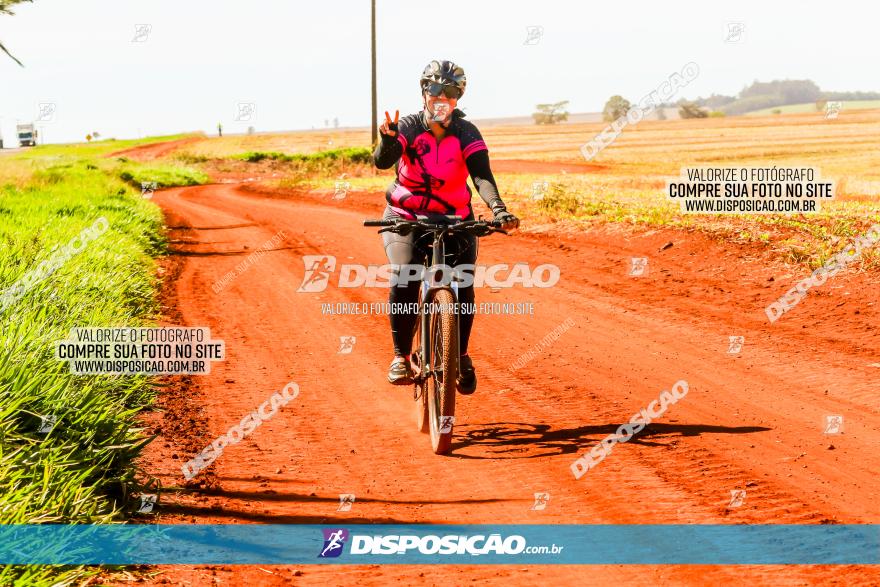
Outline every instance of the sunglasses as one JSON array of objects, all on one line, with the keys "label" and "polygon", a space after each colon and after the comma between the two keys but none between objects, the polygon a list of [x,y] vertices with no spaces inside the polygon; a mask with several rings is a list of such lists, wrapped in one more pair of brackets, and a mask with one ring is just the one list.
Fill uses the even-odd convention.
[{"label": "sunglasses", "polygon": [[424,91],[433,97],[437,97],[442,94],[449,99],[458,99],[462,96],[462,92],[458,87],[440,84],[435,82],[432,82],[424,86]]}]

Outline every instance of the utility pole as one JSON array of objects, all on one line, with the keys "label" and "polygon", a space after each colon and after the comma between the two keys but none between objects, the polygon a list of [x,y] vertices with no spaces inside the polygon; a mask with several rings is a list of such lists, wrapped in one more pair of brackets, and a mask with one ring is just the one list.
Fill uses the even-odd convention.
[{"label": "utility pole", "polygon": [[372,91],[371,102],[372,106],[371,119],[371,141],[374,146],[377,142],[378,136],[377,84],[376,65],[376,0],[371,0],[371,54],[372,76]]}]

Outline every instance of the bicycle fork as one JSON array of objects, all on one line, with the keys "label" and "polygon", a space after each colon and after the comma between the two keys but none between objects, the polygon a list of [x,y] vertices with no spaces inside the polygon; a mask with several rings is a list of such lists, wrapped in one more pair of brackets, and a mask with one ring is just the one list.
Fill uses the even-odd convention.
[{"label": "bicycle fork", "polygon": [[[421,292],[420,296],[422,301],[419,318],[421,326],[422,368],[420,374],[420,379],[427,378],[426,367],[432,365],[433,349],[432,345],[430,324],[432,313],[431,303],[429,296],[439,290],[451,290],[454,304],[458,303],[459,296],[458,289],[458,281],[453,272],[449,285],[443,283],[443,269],[434,269],[445,264],[445,247],[442,233],[436,233],[432,247],[432,264],[425,273],[421,285]],[[460,348],[460,337],[459,322],[456,318],[455,322],[456,328],[456,348]]]}]

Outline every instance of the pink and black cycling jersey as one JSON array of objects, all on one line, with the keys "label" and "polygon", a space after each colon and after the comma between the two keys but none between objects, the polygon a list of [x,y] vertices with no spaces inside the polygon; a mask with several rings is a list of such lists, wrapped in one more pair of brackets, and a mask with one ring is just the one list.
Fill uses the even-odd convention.
[{"label": "pink and black cycling jersey", "polygon": [[392,211],[405,218],[412,218],[416,215],[439,214],[467,217],[471,210],[471,191],[466,181],[470,175],[480,195],[493,211],[503,208],[488,162],[488,149],[475,125],[463,119],[464,114],[456,109],[443,139],[438,142],[427,125],[423,112],[404,117],[398,122],[396,138],[384,135],[374,154],[374,160],[378,168],[387,168],[396,163],[396,178],[386,192],[386,200]]}]

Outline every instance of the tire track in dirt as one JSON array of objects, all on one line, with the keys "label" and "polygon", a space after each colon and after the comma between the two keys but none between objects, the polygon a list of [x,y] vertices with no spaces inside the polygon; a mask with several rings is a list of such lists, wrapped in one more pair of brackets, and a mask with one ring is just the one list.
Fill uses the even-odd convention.
[{"label": "tire track in dirt", "polygon": [[[665,231],[641,236],[602,230],[570,238],[527,235],[481,241],[480,263],[557,263],[564,278],[552,289],[478,290],[478,301],[535,301],[535,316],[477,316],[472,348],[481,383],[475,396],[457,398],[460,417],[451,457],[432,456],[427,438],[415,431],[409,389],[392,388],[383,381],[391,350],[386,316],[322,316],[320,303],[386,301],[387,290],[329,288],[320,294],[296,293],[304,272],[302,254],[333,254],[339,263],[384,264],[381,242],[375,232],[359,226],[365,212],[298,199],[268,198],[228,185],[176,189],[156,194],[158,204],[194,227],[197,238],[176,244],[186,262],[175,287],[182,321],[187,325],[212,327],[212,336],[226,341],[228,359],[200,381],[210,433],[218,436],[291,379],[301,386],[300,396],[241,443],[227,450],[213,467],[218,485],[202,495],[174,497],[161,509],[160,522],[389,523],[688,523],[877,522],[872,463],[880,438],[868,345],[858,345],[860,323],[807,335],[799,322],[816,316],[805,308],[769,327],[761,307],[779,295],[765,286],[767,268],[753,261],[734,257],[700,236]],[[651,579],[666,584],[732,582],[745,577],[757,583],[877,582],[875,570],[813,567],[528,567],[449,567],[429,572],[454,585],[476,577],[493,582],[581,584]],[[167,570],[173,582],[214,572],[228,580],[257,584],[384,584],[393,579],[431,584],[422,567],[272,567],[272,575],[251,567]],[[690,382],[689,394],[580,480],[573,479],[569,464],[680,378]],[[285,241],[217,293],[211,286],[280,230]],[[571,315],[576,324],[536,358],[512,373],[507,369],[519,356]],[[625,263],[650,251],[652,271],[647,278],[627,277]],[[165,485],[180,484],[179,461],[171,466],[156,454],[153,463]],[[822,417],[834,413],[846,414],[845,435],[822,435]],[[727,355],[727,335],[744,335],[747,341],[739,356]],[[530,511],[535,491],[552,494],[546,511]],[[335,512],[341,492],[358,496],[350,512]],[[352,354],[338,354],[339,336],[356,336]],[[732,489],[747,489],[745,504],[727,508]],[[656,253],[670,235],[678,240],[674,248]],[[811,299],[819,311],[835,301]],[[821,356],[821,362],[806,362],[804,355]]]}]

